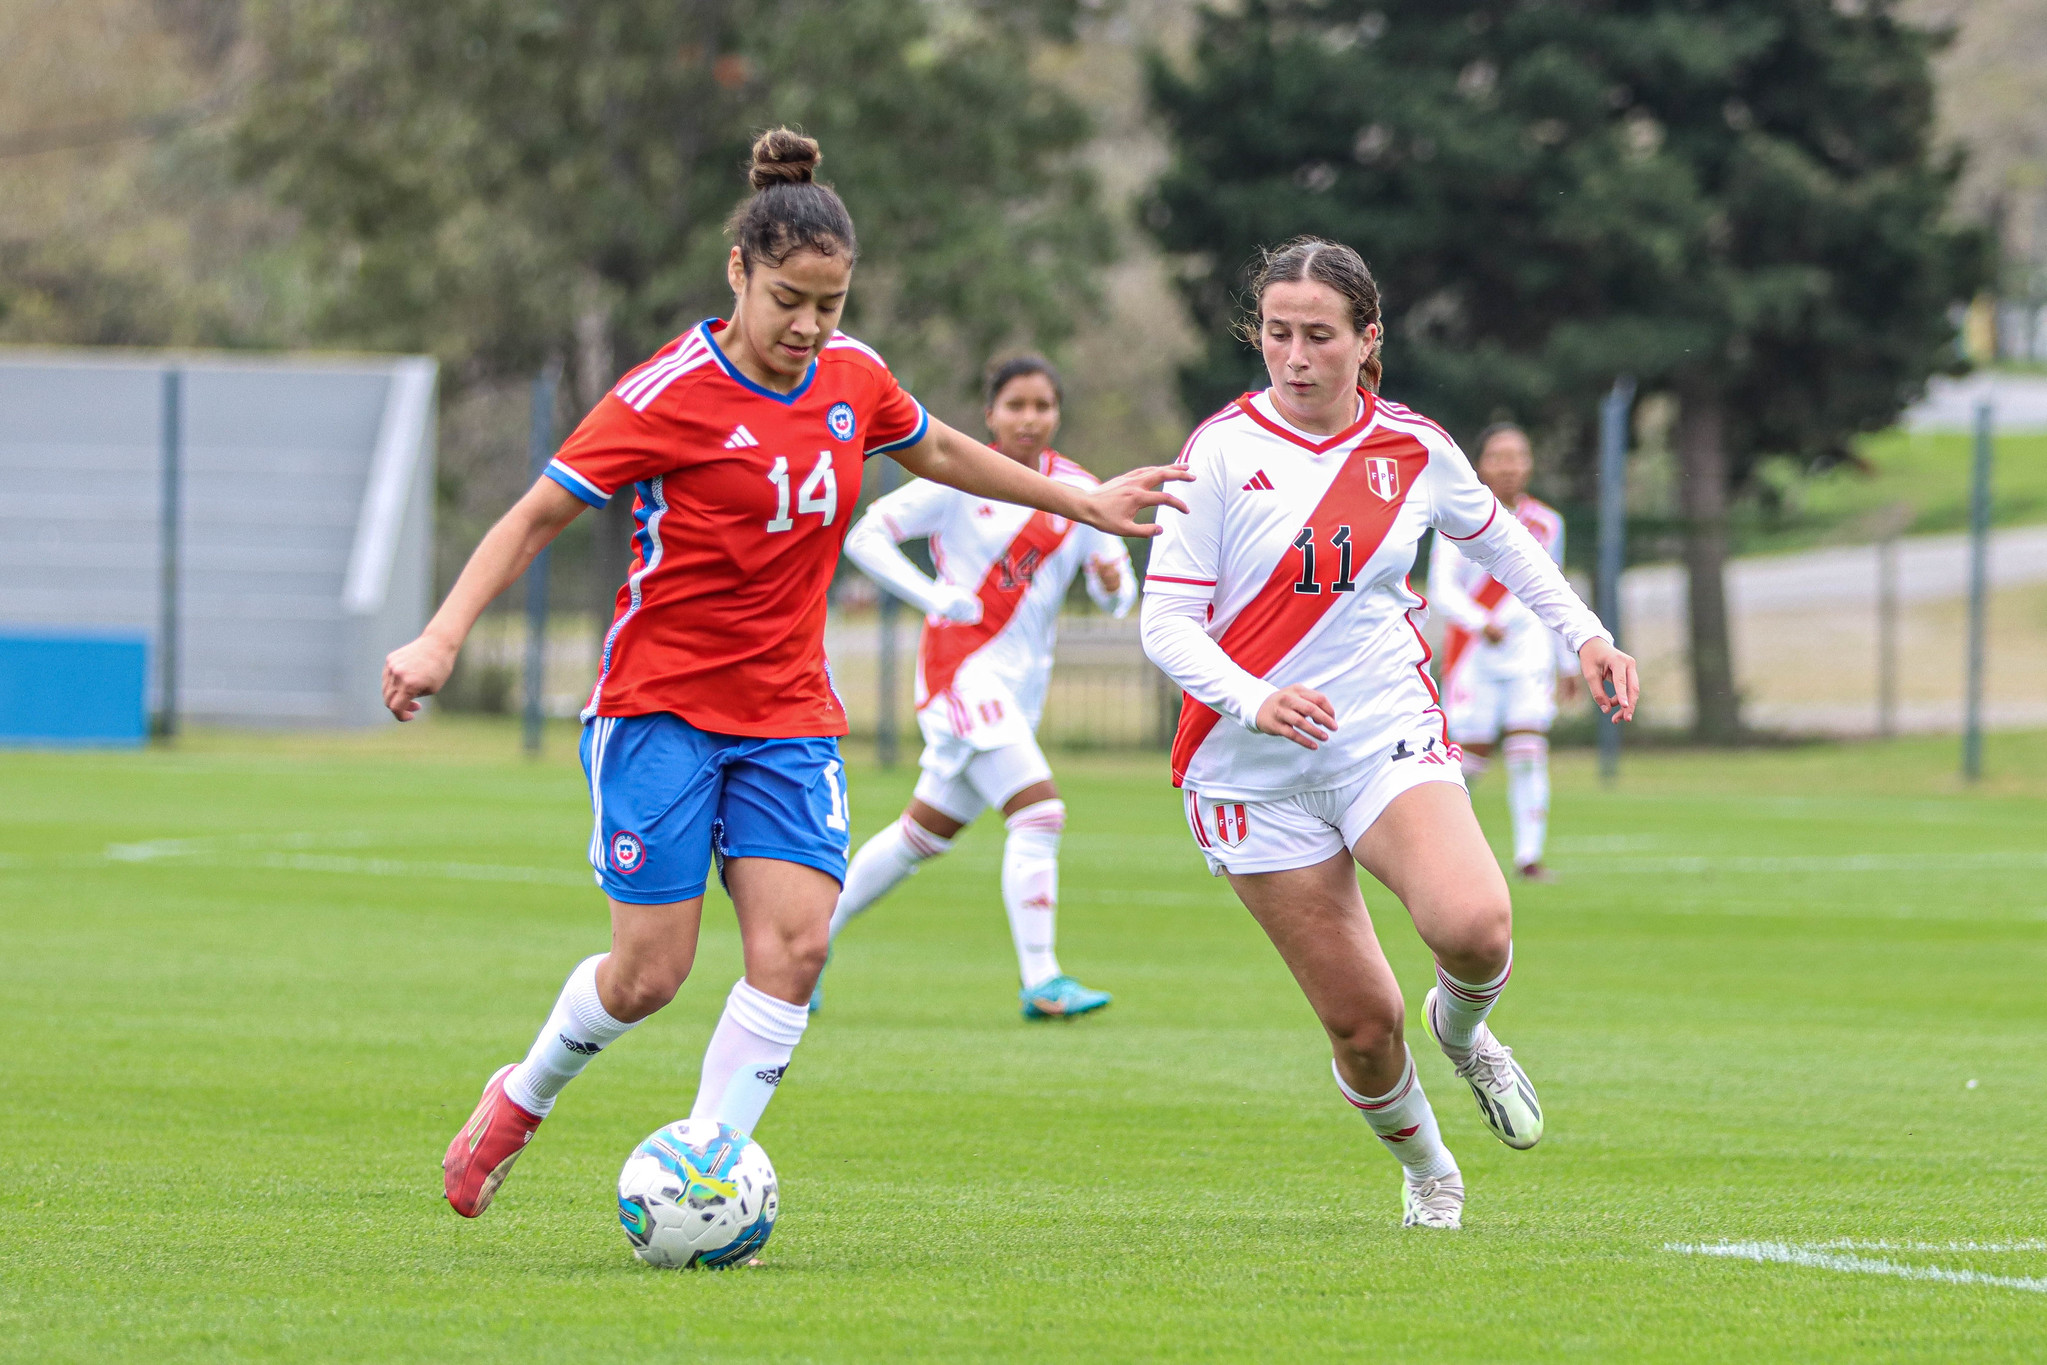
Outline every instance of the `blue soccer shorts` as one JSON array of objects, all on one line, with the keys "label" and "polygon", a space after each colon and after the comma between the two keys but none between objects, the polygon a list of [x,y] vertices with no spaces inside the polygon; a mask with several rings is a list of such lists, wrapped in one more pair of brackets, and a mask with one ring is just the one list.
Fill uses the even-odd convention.
[{"label": "blue soccer shorts", "polygon": [[837,740],[829,737],[753,738],[704,732],[672,713],[595,718],[585,725],[579,749],[591,789],[594,822],[589,855],[598,883],[613,900],[656,905],[692,899],[705,891],[713,858],[766,857],[817,868],[843,883],[849,848],[849,823],[844,771]]}]

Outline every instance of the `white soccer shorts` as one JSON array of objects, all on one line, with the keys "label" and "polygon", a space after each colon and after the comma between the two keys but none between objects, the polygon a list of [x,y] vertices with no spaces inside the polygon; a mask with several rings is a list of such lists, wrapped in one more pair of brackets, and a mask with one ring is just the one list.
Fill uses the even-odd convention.
[{"label": "white soccer shorts", "polygon": [[1506,677],[1488,677],[1471,668],[1460,668],[1444,688],[1444,702],[1451,739],[1458,743],[1494,744],[1504,731],[1548,732],[1556,716],[1557,675],[1550,668]]},{"label": "white soccer shorts", "polygon": [[964,825],[989,808],[998,809],[1019,791],[1052,778],[1052,771],[1035,738],[1027,733],[1021,740],[990,749],[978,749],[965,740],[928,730],[920,764],[921,772],[913,793],[916,799]]},{"label": "white soccer shorts", "polygon": [[1183,793],[1188,824],[1212,875],[1264,873],[1313,866],[1356,844],[1396,797],[1423,783],[1441,781],[1464,787],[1460,752],[1435,729],[1421,729],[1382,753],[1364,775],[1342,787],[1262,801],[1210,799],[1191,789]]}]

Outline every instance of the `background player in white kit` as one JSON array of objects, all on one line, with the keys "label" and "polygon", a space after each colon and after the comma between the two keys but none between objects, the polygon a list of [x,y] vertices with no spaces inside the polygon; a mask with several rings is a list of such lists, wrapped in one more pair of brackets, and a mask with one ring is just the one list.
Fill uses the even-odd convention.
[{"label": "background player in white kit", "polygon": [[1245,330],[1262,350],[1272,387],[1240,398],[1197,428],[1183,451],[1187,511],[1163,513],[1147,573],[1143,628],[1146,652],[1187,693],[1172,766],[1196,843],[1271,938],[1326,1028],[1338,1087],[1404,1168],[1403,1224],[1458,1228],[1465,1194],[1404,1042],[1404,1005],[1361,898],[1354,867],[1360,863],[1400,898],[1436,960],[1438,985],[1424,999],[1424,1017],[1496,1135],[1516,1149],[1535,1145],[1544,1124],[1532,1084],[1484,1023],[1512,968],[1511,909],[1506,883],[1472,814],[1414,618],[1425,603],[1405,583],[1421,537],[1433,528],[1456,541],[1574,647],[1604,709],[1617,720],[1631,716],[1637,693],[1635,662],[1617,650],[1550,559],[1479,481],[1458,446],[1433,422],[1378,396],[1379,292],[1361,258],[1347,247],[1305,237],[1267,254],[1252,284],[1256,310]]},{"label": "background player in white kit", "polygon": [[[1007,831],[1000,886],[1018,959],[1024,1018],[1074,1017],[1107,1006],[1109,994],[1086,988],[1062,971],[1055,954],[1059,847],[1066,813],[1035,737],[1052,665],[1059,611],[1074,576],[1084,571],[1092,600],[1122,618],[1138,597],[1135,579],[1124,543],[1092,528],[920,480],[875,502],[847,538],[846,552],[874,581],[927,614],[918,657],[915,702],[925,745],[913,799],[898,821],[865,843],[852,860],[831,924],[832,935],[927,860],[949,850],[958,831],[990,807],[1004,812]],[[1025,355],[993,369],[986,384],[986,419],[996,450],[1054,479],[1092,489],[1094,477],[1049,447],[1060,417],[1061,384],[1048,361]],[[898,548],[899,542],[928,536],[937,579],[926,576]]]},{"label": "background player in white kit", "polygon": [[[1428,578],[1430,611],[1442,613],[1450,622],[1440,650],[1439,673],[1450,738],[1463,750],[1463,771],[1468,782],[1485,772],[1497,744],[1504,760],[1513,833],[1513,865],[1524,880],[1552,880],[1543,863],[1549,799],[1548,735],[1561,696],[1575,690],[1579,662],[1552,631],[1482,566],[1461,554],[1453,540],[1438,535],[1431,557]],[[1564,522],[1559,512],[1526,493],[1534,469],[1530,441],[1518,424],[1498,423],[1480,433],[1474,465],[1478,477],[1560,567],[1564,558]]]}]

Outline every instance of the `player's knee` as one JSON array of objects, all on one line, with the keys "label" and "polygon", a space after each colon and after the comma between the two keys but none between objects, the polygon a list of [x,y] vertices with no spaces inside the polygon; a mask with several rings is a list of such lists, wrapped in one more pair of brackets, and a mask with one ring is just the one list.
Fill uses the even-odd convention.
[{"label": "player's knee", "polygon": [[1067,813],[1064,801],[1055,797],[1041,800],[1020,808],[1004,817],[1006,828],[1013,835],[1034,835],[1055,840],[1063,833]]},{"label": "player's knee", "polygon": [[657,1012],[672,1001],[689,974],[690,963],[658,960],[631,963],[613,971],[604,1002],[607,1011],[622,1022],[635,1022]]},{"label": "player's knee", "polygon": [[1442,941],[1432,945],[1440,959],[1458,964],[1461,974],[1490,965],[1504,965],[1510,949],[1512,937],[1511,902],[1503,887],[1496,891],[1476,892],[1441,918],[1449,926],[1441,935]]},{"label": "player's knee", "polygon": [[1404,1042],[1404,1010],[1398,999],[1360,1007],[1329,1024],[1328,1028],[1333,1044],[1361,1067],[1377,1070],[1397,1057]]},{"label": "player's knee", "polygon": [[779,947],[786,970],[793,979],[814,981],[822,973],[830,947],[829,921],[821,921],[817,924],[787,929],[779,937]]}]

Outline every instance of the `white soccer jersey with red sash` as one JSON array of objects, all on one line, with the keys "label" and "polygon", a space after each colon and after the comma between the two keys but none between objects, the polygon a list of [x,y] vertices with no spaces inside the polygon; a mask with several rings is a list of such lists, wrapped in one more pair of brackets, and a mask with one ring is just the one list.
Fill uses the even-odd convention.
[{"label": "white soccer jersey with red sash", "polygon": [[[984,748],[1009,743],[1034,731],[1042,713],[1053,658],[1059,612],[1075,575],[1084,568],[1117,566],[1127,583],[1132,572],[1126,548],[1116,537],[1041,511],[986,499],[922,479],[877,501],[872,508],[896,542],[929,536],[936,580],[977,594],[982,604],[982,620],[971,625],[927,618],[919,646],[915,691],[920,720]],[[1054,452],[1046,452],[1040,470],[1049,477],[1087,490],[1099,485],[1091,473]]]},{"label": "white soccer jersey with red sash", "polygon": [[[1477,479],[1466,456],[1439,426],[1402,406],[1362,392],[1358,420],[1335,436],[1318,437],[1290,426],[1264,392],[1240,398],[1197,428],[1179,458],[1196,480],[1173,488],[1190,507],[1186,514],[1162,508],[1147,575],[1147,649],[1153,648],[1152,617],[1173,611],[1169,598],[1205,604],[1206,644],[1195,654],[1153,655],[1187,694],[1172,754],[1173,780],[1215,798],[1262,800],[1339,787],[1361,775],[1420,722],[1440,725],[1441,714],[1416,616],[1427,604],[1406,583],[1421,537],[1435,527],[1516,588],[1521,599],[1575,644],[1604,633],[1550,559]],[[1297,683],[1327,695],[1340,722],[1329,740],[1313,751],[1253,729],[1257,705],[1275,689]]]},{"label": "white soccer jersey with red sash", "polygon": [[[1459,668],[1470,668],[1489,678],[1510,678],[1555,672],[1560,666],[1557,638],[1536,616],[1484,568],[1463,555],[1453,541],[1439,538],[1431,553],[1428,579],[1431,610],[1448,618],[1438,663],[1439,676],[1447,682]],[[1511,512],[1550,558],[1562,565],[1565,526],[1559,512],[1534,498],[1525,496]],[[1498,644],[1485,639],[1482,633],[1487,623],[1500,627],[1506,636]]]}]

